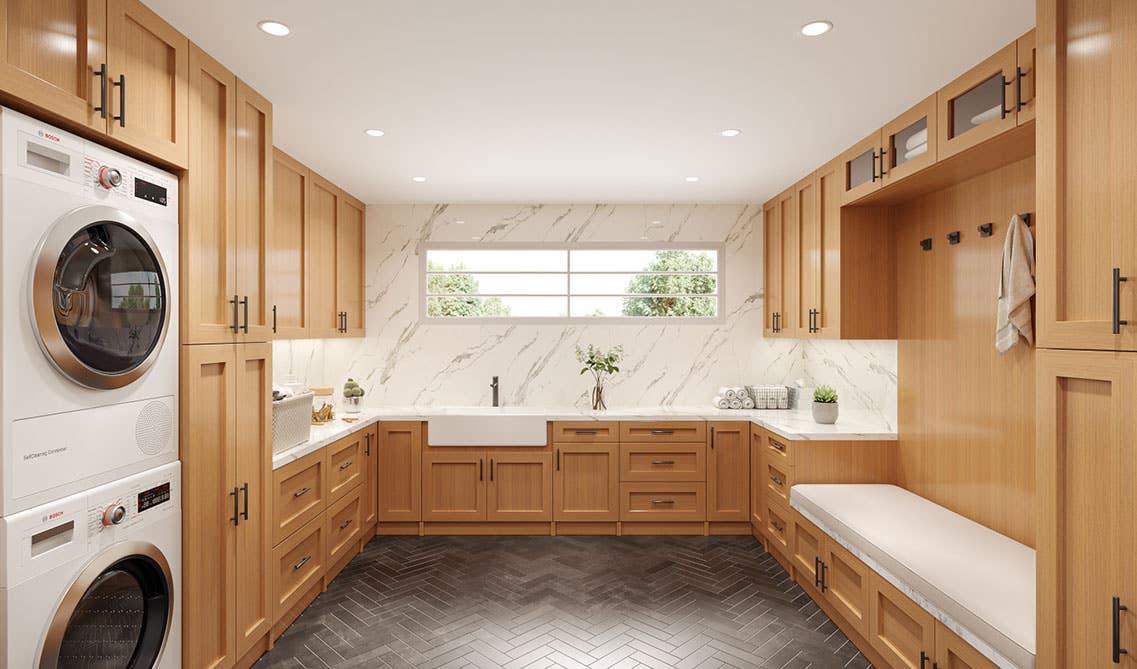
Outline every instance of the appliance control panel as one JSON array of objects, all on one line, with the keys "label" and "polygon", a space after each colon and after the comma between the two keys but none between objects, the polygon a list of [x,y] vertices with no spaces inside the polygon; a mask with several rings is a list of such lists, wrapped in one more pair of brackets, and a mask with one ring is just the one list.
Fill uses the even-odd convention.
[{"label": "appliance control panel", "polygon": [[88,499],[87,529],[89,537],[94,537],[106,529],[117,527],[128,528],[140,522],[145,522],[150,511],[161,508],[172,500],[175,493],[173,480],[157,481],[153,478],[117,488],[112,494]]},{"label": "appliance control panel", "polygon": [[93,185],[94,191],[105,191],[117,196],[136,198],[165,208],[169,203],[169,188],[153,175],[140,172],[126,165],[117,165],[103,164],[98,158],[84,155],[84,172],[87,182]]}]

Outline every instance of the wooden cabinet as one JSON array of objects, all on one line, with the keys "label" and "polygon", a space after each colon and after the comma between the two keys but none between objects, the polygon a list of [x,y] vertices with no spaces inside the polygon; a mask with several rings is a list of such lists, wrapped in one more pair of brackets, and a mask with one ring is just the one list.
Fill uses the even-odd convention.
[{"label": "wooden cabinet", "polygon": [[551,443],[594,443],[619,441],[620,435],[620,423],[614,422],[580,421],[558,421],[553,423]]},{"label": "wooden cabinet", "polygon": [[1137,9],[1132,2],[1113,0],[1092,3],[1084,0],[1043,0],[1038,3],[1038,70],[1037,171],[1037,317],[1038,343],[1040,347],[1137,351],[1137,151],[1137,92],[1132,84],[1137,75]]},{"label": "wooden cabinet", "polygon": [[363,292],[365,236],[364,205],[326,179],[310,172],[309,237],[308,259],[310,271],[308,284],[309,336],[325,338],[364,336]]},{"label": "wooden cabinet", "polygon": [[792,305],[798,302],[799,252],[799,234],[798,211],[796,203],[797,193],[795,188],[791,188],[764,206],[764,280],[765,300],[764,334],[768,337],[796,337],[796,324],[798,316]]},{"label": "wooden cabinet", "polygon": [[273,471],[273,514],[275,526],[273,540],[273,545],[278,544],[313,519],[323,514],[327,504],[327,458],[324,448],[300,458]]},{"label": "wooden cabinet", "polygon": [[546,451],[538,452],[523,451],[519,452],[487,452],[489,463],[489,478],[486,488],[486,519],[490,521],[530,521],[547,522],[553,520],[552,465],[552,454]]},{"label": "wooden cabinet", "polygon": [[365,209],[363,203],[341,191],[336,229],[336,313],[342,313],[343,326],[340,334],[349,337],[360,337],[364,335],[364,298],[363,293],[365,281]]},{"label": "wooden cabinet", "polygon": [[378,458],[377,465],[378,519],[381,524],[385,522],[418,522],[422,520],[421,501],[422,463],[422,424],[417,421],[386,421],[378,423]]},{"label": "wooden cabinet", "polygon": [[839,158],[841,169],[840,181],[843,203],[850,203],[880,188],[883,183],[878,167],[882,143],[881,132],[877,130],[845,151]]},{"label": "wooden cabinet", "polygon": [[935,621],[935,660],[933,665],[934,669],[997,669],[998,665],[985,657],[969,644],[939,621]]},{"label": "wooden cabinet", "polygon": [[271,105],[194,45],[190,50],[189,159],[190,171],[184,181],[188,195],[182,199],[184,223],[181,227],[182,254],[185,277],[192,277],[182,285],[182,342],[189,344],[267,341],[270,337],[271,320],[266,269],[272,212],[270,192],[272,165],[270,158],[272,123]]},{"label": "wooden cabinet", "polygon": [[486,459],[484,451],[467,451],[454,449],[427,451],[422,457],[422,520],[427,521],[482,521],[486,519],[486,490],[485,481]]},{"label": "wooden cabinet", "polygon": [[302,606],[314,596],[312,590],[319,590],[326,570],[327,534],[325,517],[322,513],[274,549],[270,570],[272,574],[274,599],[274,625],[294,612],[295,608]]},{"label": "wooden cabinet", "polygon": [[311,238],[309,211],[311,176],[307,168],[280,150],[275,148],[273,168],[273,206],[272,229],[269,237],[268,274],[271,287],[273,339],[309,338],[308,296],[309,292],[309,264],[308,249]]},{"label": "wooden cabinet", "polygon": [[793,217],[796,224],[793,229],[797,236],[796,244],[784,249],[782,263],[786,263],[787,254],[792,254],[793,261],[788,265],[792,273],[785,278],[785,288],[782,300],[785,312],[792,317],[787,334],[792,330],[793,336],[806,337],[813,333],[814,301],[820,294],[821,264],[821,238],[817,174],[811,174],[794,185],[793,206],[795,210]]},{"label": "wooden cabinet", "polygon": [[872,648],[883,657],[890,667],[898,669],[926,669],[928,663],[933,660],[935,652],[935,620],[930,614],[874,572],[871,577],[872,582],[867,637]]},{"label": "wooden cabinet", "polygon": [[701,481],[707,480],[707,466],[706,445],[702,443],[673,444],[669,443],[649,444],[633,443],[620,445],[620,480],[634,482],[660,481],[665,482]]},{"label": "wooden cabinet", "polygon": [[1037,62],[1036,31],[1032,29],[1017,40],[1016,44],[1017,48],[1016,94],[1017,120],[1018,125],[1022,125],[1036,118],[1037,83]]},{"label": "wooden cabinet", "polygon": [[[1018,41],[1008,45],[943,88],[938,93],[938,105],[939,131],[938,148],[939,159],[947,158],[984,142],[1019,125],[1019,111],[1027,111],[1027,121],[1033,114],[1033,109],[1027,110],[1024,88],[1025,75],[1031,67],[1031,63],[1020,63]],[[1023,46],[1029,54],[1029,45]]]},{"label": "wooden cabinet", "polygon": [[245,344],[234,346],[199,346],[182,349],[181,454],[186,497],[193,500],[183,515],[183,664],[188,667],[230,666],[268,633],[272,620],[271,576],[268,566],[275,524],[270,517],[272,486],[271,459],[271,346],[267,344]]},{"label": "wooden cabinet", "polygon": [[329,503],[335,502],[364,481],[366,475],[365,436],[367,431],[357,431],[332,443],[324,448],[327,455],[328,497]]},{"label": "wooden cabinet", "polygon": [[789,534],[789,556],[797,577],[797,581],[804,589],[811,589],[818,593],[825,594],[825,588],[823,583],[824,567],[821,562],[824,552],[825,536],[823,532],[796,512],[791,512],[792,517]]},{"label": "wooden cabinet", "polygon": [[[1137,585],[1128,561],[1137,550],[1137,530],[1128,500],[1137,468],[1137,354],[1104,352],[1041,350],[1036,353],[1038,506],[1039,512],[1037,550],[1038,668],[1105,666],[1113,651],[1112,620],[1115,601],[1129,610],[1119,614],[1119,647],[1137,650]],[[1135,666],[1132,654],[1123,656],[1125,666]]]},{"label": "wooden cabinet", "polygon": [[32,105],[72,127],[80,126],[109,136],[119,143],[180,167],[187,164],[187,135],[189,41],[138,0],[76,0],[72,2],[47,2],[32,0],[4,0],[0,5],[0,88],[19,103]]},{"label": "wooden cabinet", "polygon": [[328,573],[327,580],[331,580],[347,561],[359,552],[362,535],[362,516],[361,487],[356,487],[341,499],[329,506],[326,515],[326,530],[327,534],[326,561],[328,568],[334,571]]},{"label": "wooden cabinet", "polygon": [[871,583],[871,571],[866,565],[835,541],[826,536],[823,540],[823,549],[820,556],[820,562],[823,566],[823,591],[826,599],[854,630],[863,635],[867,632]]},{"label": "wooden cabinet", "polygon": [[707,480],[707,521],[747,521],[750,516],[749,464],[750,450],[750,422],[718,421],[708,423]]},{"label": "wooden cabinet", "polygon": [[[378,496],[377,492],[378,482],[378,427],[373,425],[367,429],[364,435],[364,453],[365,459],[363,488],[361,506],[362,523],[365,531],[369,531],[373,534],[378,518]],[[364,539],[365,543],[368,537]]]},{"label": "wooden cabinet", "polygon": [[764,523],[764,505],[765,501],[764,490],[762,483],[761,472],[764,465],[762,450],[765,445],[765,431],[751,424],[750,447],[750,519],[752,527],[758,531],[762,531]]},{"label": "wooden cabinet", "polygon": [[938,157],[938,143],[939,135],[937,95],[933,94],[923,101],[882,128],[880,157],[882,186],[896,182],[935,163]]},{"label": "wooden cabinet", "polygon": [[554,521],[593,522],[610,522],[619,520],[619,446],[614,443],[570,443],[554,443],[554,465],[553,486]]}]

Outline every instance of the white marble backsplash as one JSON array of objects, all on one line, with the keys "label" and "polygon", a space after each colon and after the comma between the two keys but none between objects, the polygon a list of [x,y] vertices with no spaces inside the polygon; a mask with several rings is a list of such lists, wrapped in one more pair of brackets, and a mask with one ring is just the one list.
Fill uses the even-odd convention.
[{"label": "white marble backsplash", "polygon": [[[372,205],[367,207],[366,339],[277,341],[274,345],[274,379],[340,387],[349,375],[363,385],[367,407],[422,405],[489,405],[491,376],[499,375],[503,405],[587,406],[589,378],[580,376],[574,353],[575,345],[624,346],[626,357],[606,393],[610,407],[704,405],[720,386],[803,381],[809,387],[825,382],[837,388],[844,406],[876,415],[894,427],[896,422],[897,357],[895,341],[839,342],[764,339],[762,335],[762,293],[761,206],[751,205]],[[725,243],[723,322],[714,324],[467,324],[427,323],[420,320],[419,246],[426,241],[468,241],[473,245],[497,242],[638,242],[646,234],[650,241]]]}]

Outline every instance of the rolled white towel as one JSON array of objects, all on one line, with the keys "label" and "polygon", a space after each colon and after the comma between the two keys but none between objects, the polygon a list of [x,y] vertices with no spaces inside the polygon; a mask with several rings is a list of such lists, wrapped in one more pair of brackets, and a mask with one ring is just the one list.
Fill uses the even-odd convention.
[{"label": "rolled white towel", "polygon": [[972,126],[977,126],[1000,117],[1002,112],[1002,103],[1001,103],[983,112],[972,117],[970,123],[971,121]]},{"label": "rolled white towel", "polygon": [[732,387],[719,387],[718,395],[728,400],[735,399],[736,397],[736,390]]},{"label": "rolled white towel", "polygon": [[906,140],[905,149],[909,151],[914,149],[921,144],[926,144],[928,137],[926,128],[913,134]]},{"label": "rolled white towel", "polygon": [[926,143],[917,146],[907,151],[904,156],[906,160],[910,160],[914,158],[927,152],[928,147]]},{"label": "rolled white towel", "polygon": [[729,409],[742,409],[743,404],[740,399],[735,398],[729,401]]},{"label": "rolled white towel", "polygon": [[712,402],[716,409],[730,409],[730,401],[725,398],[721,396],[715,396]]},{"label": "rolled white towel", "polygon": [[742,409],[755,409],[755,403],[753,399],[749,397],[747,397],[742,400]]}]

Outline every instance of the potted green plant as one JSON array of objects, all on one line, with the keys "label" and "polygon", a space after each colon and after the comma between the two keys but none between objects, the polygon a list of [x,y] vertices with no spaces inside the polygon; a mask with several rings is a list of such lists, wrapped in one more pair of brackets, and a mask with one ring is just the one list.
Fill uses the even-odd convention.
[{"label": "potted green plant", "polygon": [[838,403],[838,395],[833,387],[826,385],[821,385],[814,390],[814,400],[812,406],[812,412],[815,422],[822,424],[833,424],[837,421],[839,408]]},{"label": "potted green plant", "polygon": [[622,346],[617,346],[605,352],[590,344],[586,349],[576,346],[576,359],[583,364],[580,374],[582,375],[589,371],[593,374],[595,383],[591,392],[592,410],[603,410],[607,408],[604,398],[604,383],[607,377],[619,371],[617,364],[621,359],[623,351]]},{"label": "potted green plant", "polygon": [[343,392],[344,413],[360,413],[362,406],[362,398],[365,394],[363,389],[350,377],[344,385]]}]

